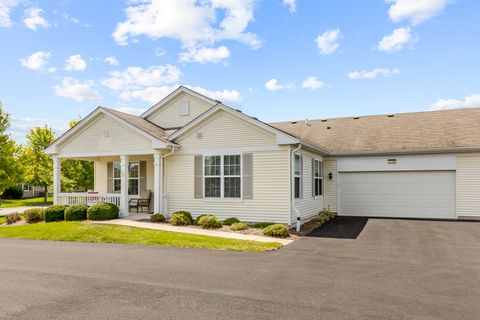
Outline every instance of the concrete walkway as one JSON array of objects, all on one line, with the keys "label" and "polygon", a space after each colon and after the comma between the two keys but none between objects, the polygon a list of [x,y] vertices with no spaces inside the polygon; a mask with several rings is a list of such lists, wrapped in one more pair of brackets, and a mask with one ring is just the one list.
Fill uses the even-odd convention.
[{"label": "concrete walkway", "polygon": [[22,206],[20,207],[16,207],[0,208],[0,216],[5,216],[11,213],[17,212],[22,213],[26,210],[28,209],[37,208],[42,208],[46,206]]},{"label": "concrete walkway", "polygon": [[227,232],[222,231],[201,229],[197,228],[173,226],[165,224],[138,221],[149,217],[149,215],[137,214],[126,218],[103,221],[91,221],[91,223],[98,224],[108,224],[142,228],[147,229],[167,231],[182,233],[193,234],[217,237],[244,240],[248,240],[262,242],[278,242],[285,246],[293,242],[295,240],[289,240],[285,239],[243,234],[239,233]]}]

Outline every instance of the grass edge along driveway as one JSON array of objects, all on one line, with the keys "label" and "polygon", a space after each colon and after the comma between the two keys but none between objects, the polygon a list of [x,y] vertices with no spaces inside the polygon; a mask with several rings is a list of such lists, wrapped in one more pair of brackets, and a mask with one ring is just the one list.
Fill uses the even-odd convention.
[{"label": "grass edge along driveway", "polygon": [[255,252],[260,252],[277,249],[281,247],[280,243],[274,242],[264,243],[255,241],[230,239],[200,235],[188,234],[123,226],[90,224],[85,222],[51,222],[14,226],[8,226],[0,227],[0,238],[14,238],[40,240],[67,241],[78,242],[96,242],[130,244],[143,245],[158,245],[174,247],[197,248],[220,250]]},{"label": "grass edge along driveway", "polygon": [[53,200],[52,196],[47,198],[47,203],[43,203],[43,197],[35,197],[35,198],[13,199],[2,199],[2,203],[0,206],[0,208],[9,208],[20,207],[37,206],[52,205],[53,201]]}]

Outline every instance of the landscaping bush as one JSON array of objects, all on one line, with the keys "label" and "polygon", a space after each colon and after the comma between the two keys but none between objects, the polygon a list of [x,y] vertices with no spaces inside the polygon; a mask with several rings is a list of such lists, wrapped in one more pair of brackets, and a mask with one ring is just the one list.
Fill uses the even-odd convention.
[{"label": "landscaping bush", "polygon": [[255,228],[263,229],[269,226],[274,225],[274,223],[266,222],[258,222],[260,223],[256,223],[252,226]]},{"label": "landscaping bush", "polygon": [[231,230],[236,231],[244,230],[248,229],[248,228],[247,224],[246,224],[242,222],[235,222],[237,223],[233,223],[230,227]]},{"label": "landscaping bush", "polygon": [[186,211],[178,211],[172,214],[180,214],[185,216],[190,222],[190,224],[193,223],[194,219],[192,217],[191,213]]},{"label": "landscaping bush", "polygon": [[163,215],[159,213],[155,213],[150,216],[150,221],[153,222],[166,222],[166,220],[164,216],[165,215]]},{"label": "landscaping bush", "polygon": [[230,226],[234,224],[235,223],[237,223],[242,222],[240,220],[235,217],[231,217],[229,218],[228,218],[223,221],[223,225]]},{"label": "landscaping bush", "polygon": [[207,215],[208,214],[202,214],[198,216],[197,216],[194,222],[197,226],[199,221],[202,217],[203,217]]},{"label": "landscaping bush", "polygon": [[3,192],[2,197],[4,199],[22,199],[23,195],[23,190],[21,186],[13,186],[8,188]]},{"label": "landscaping bush", "polygon": [[262,230],[262,233],[267,236],[278,237],[284,238],[289,236],[289,233],[287,228],[282,224],[274,224],[267,227]]},{"label": "landscaping bush", "polygon": [[65,221],[77,221],[86,220],[87,218],[87,214],[88,206],[86,205],[72,205],[74,206],[67,207],[65,211]]},{"label": "landscaping bush", "polygon": [[170,224],[175,226],[178,225],[189,225],[193,223],[192,219],[186,214],[183,212],[175,212],[170,218]]},{"label": "landscaping bush", "polygon": [[89,207],[87,211],[87,218],[90,220],[106,220],[117,219],[119,216],[119,210],[117,206],[113,204],[109,203],[98,203]]},{"label": "landscaping bush", "polygon": [[335,217],[335,213],[330,211],[329,209],[323,209],[318,215],[315,219],[315,221],[321,224],[322,224],[334,218]]},{"label": "landscaping bush", "polygon": [[45,209],[44,216],[44,217],[45,222],[62,221],[66,220],[65,219],[65,210],[67,207],[63,205],[54,205]]},{"label": "landscaping bush", "polygon": [[19,213],[15,212],[16,213],[11,213],[5,216],[6,223],[9,224],[9,225],[21,220]]},{"label": "landscaping bush", "polygon": [[213,215],[211,215],[207,214],[209,215],[204,215],[198,220],[198,224],[201,228],[205,229],[216,228],[220,228],[222,227],[222,223],[220,219],[219,219]]},{"label": "landscaping bush", "polygon": [[33,223],[41,221],[45,220],[44,219],[44,214],[43,209],[39,208],[31,208],[33,209],[28,209],[24,211],[24,218],[27,223]]}]

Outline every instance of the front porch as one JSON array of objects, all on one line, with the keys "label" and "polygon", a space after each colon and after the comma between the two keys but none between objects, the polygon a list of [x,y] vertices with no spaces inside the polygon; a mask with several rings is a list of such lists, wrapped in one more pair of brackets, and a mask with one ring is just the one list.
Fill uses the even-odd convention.
[{"label": "front porch", "polygon": [[[89,206],[98,203],[112,203],[118,206],[120,210],[120,217],[125,217],[137,213],[135,208],[130,209],[129,200],[141,197],[141,193],[150,193],[149,207],[138,211],[143,213],[160,212],[164,213],[168,212],[168,199],[167,195],[163,193],[163,157],[161,151],[153,150],[152,154],[107,155],[83,157],[53,155],[54,171],[53,192],[54,204],[73,205],[79,205],[84,204]],[[61,181],[61,167],[63,159],[94,161],[94,185],[93,189],[86,192],[62,192]]]}]

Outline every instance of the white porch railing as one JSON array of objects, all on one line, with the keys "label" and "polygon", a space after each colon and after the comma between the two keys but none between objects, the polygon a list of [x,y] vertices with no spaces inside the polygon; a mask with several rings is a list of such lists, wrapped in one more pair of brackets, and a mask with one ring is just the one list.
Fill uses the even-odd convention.
[{"label": "white porch railing", "polygon": [[112,203],[120,207],[120,194],[106,194],[84,193],[60,193],[58,197],[58,204],[67,205],[92,205],[98,203]]}]

